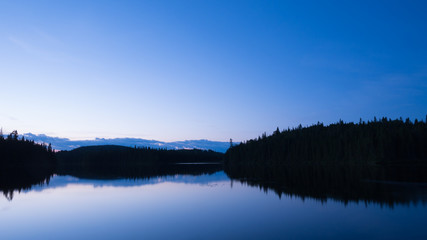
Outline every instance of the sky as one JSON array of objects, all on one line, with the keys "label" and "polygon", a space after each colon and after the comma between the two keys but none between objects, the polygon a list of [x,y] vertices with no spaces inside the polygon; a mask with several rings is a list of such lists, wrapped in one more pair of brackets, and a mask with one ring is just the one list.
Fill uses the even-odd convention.
[{"label": "sky", "polygon": [[427,1],[222,1],[218,0],[140,1],[43,1],[2,0],[0,4],[0,124],[4,132],[19,131],[75,139],[130,137],[171,141],[191,139],[205,139],[219,141],[254,139],[264,132],[320,122],[327,124],[340,120],[348,121],[371,120],[375,117],[425,119],[427,110]]}]

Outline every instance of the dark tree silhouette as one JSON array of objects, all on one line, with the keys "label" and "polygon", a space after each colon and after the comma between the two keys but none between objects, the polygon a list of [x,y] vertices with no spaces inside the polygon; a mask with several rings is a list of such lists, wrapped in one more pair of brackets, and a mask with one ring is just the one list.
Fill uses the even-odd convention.
[{"label": "dark tree silhouette", "polygon": [[18,191],[29,188],[33,185],[48,182],[51,176],[54,174],[56,163],[53,152],[48,150],[44,144],[38,144],[33,141],[27,140],[22,137],[19,141],[18,138],[18,133],[16,130],[8,135],[6,139],[0,137],[0,189],[9,200],[13,197],[13,191],[18,190]]},{"label": "dark tree silhouette", "polygon": [[[130,177],[132,178],[139,175],[146,175],[149,170],[156,172],[160,169],[164,169],[166,165],[181,163],[196,163],[200,162],[215,163],[219,163],[222,165],[223,153],[193,149],[195,150],[177,150],[153,149],[148,147],[138,148],[133,148],[121,146],[109,145],[95,146],[77,148],[71,151],[62,151],[57,153],[58,170],[57,173],[63,175],[74,175],[83,173],[88,176],[92,175],[108,177],[113,176]],[[190,168],[184,166],[183,168]]]},{"label": "dark tree silhouette", "polygon": [[230,148],[225,155],[225,164],[230,165],[279,165],[308,163],[315,164],[406,164],[427,163],[427,126],[425,122],[416,120],[412,123],[408,118],[405,122],[401,120],[392,120],[384,118],[378,121],[375,117],[373,122],[365,122],[361,120],[358,124],[351,123],[345,123],[341,120],[337,123],[326,126],[320,123],[304,128],[300,125],[296,128],[283,131],[277,129],[272,135],[267,137],[265,133],[257,139],[250,140]]}]

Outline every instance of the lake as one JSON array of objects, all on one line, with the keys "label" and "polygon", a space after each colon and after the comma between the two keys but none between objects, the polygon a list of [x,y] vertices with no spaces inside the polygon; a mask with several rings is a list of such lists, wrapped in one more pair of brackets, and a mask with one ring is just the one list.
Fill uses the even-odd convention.
[{"label": "lake", "polygon": [[[393,182],[384,182],[364,181],[362,184],[396,186],[410,190],[400,191],[386,189],[393,192],[389,196],[397,195],[398,202],[388,197],[386,201],[363,199],[346,201],[332,195],[320,198],[299,193],[292,194],[292,190],[279,191],[244,180],[231,180],[225,172],[221,170],[212,172],[196,174],[171,173],[143,178],[125,179],[89,179],[55,175],[46,183],[6,193],[0,200],[0,239],[7,239],[427,239],[426,219],[427,215],[426,188],[425,184],[397,184]],[[375,188],[383,192],[383,188]],[[408,195],[403,198],[399,194]]]}]

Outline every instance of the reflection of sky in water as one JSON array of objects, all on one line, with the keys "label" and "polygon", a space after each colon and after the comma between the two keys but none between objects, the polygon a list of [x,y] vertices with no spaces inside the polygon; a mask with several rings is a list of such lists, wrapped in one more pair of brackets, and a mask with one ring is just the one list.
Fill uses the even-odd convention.
[{"label": "reflection of sky in water", "polygon": [[280,199],[272,192],[265,193],[256,188],[249,187],[234,181],[232,188],[229,180],[222,171],[212,175],[196,176],[175,176],[145,180],[112,180],[108,181],[94,180],[83,180],[67,177],[55,177],[48,187],[15,195],[13,201],[8,201],[4,198],[0,198],[0,239],[226,239],[340,238],[352,239],[382,239],[423,238],[427,237],[427,232],[424,228],[427,209],[424,205],[397,206],[393,209],[380,207],[374,204],[367,207],[362,204],[351,203],[346,206],[338,202],[332,201],[325,203],[310,199],[303,200],[286,196]]},{"label": "reflection of sky in water", "polygon": [[54,188],[66,186],[71,184],[86,185],[91,185],[95,187],[115,186],[120,187],[132,187],[140,185],[146,185],[162,183],[167,182],[171,182],[193,184],[208,184],[212,182],[225,181],[229,181],[229,179],[224,172],[217,172],[212,174],[205,174],[197,176],[191,175],[172,175],[157,177],[153,177],[146,179],[116,179],[108,180],[80,179],[75,177],[69,176],[56,176],[52,178],[48,185],[36,186],[32,187],[31,191],[39,191],[43,190],[47,188]]}]

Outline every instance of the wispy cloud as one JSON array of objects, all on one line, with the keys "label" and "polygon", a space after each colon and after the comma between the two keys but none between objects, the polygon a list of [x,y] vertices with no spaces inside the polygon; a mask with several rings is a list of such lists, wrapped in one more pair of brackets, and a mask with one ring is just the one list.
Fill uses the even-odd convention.
[{"label": "wispy cloud", "polygon": [[33,26],[33,30],[36,35],[45,42],[51,44],[60,44],[61,42],[59,39],[48,33],[38,28],[34,27]]},{"label": "wispy cloud", "polygon": [[14,36],[9,36],[8,39],[10,42],[24,51],[29,54],[38,54],[41,52],[34,47],[25,41]]},{"label": "wispy cloud", "polygon": [[18,119],[10,115],[5,114],[1,113],[0,114],[0,119],[5,119],[14,121],[18,121]]},{"label": "wispy cloud", "polygon": [[360,115],[367,114],[390,114],[394,113],[401,114],[405,114],[408,107],[413,107],[420,104],[420,101],[423,97],[427,88],[425,80],[427,79],[418,73],[412,74],[385,74],[375,79],[366,80],[361,82],[359,86],[347,92],[346,98],[340,100],[339,109],[348,108],[352,108],[354,113],[359,111]]},{"label": "wispy cloud", "polygon": [[36,28],[33,28],[33,31],[30,31],[30,35],[25,37],[22,36],[10,35],[7,37],[9,42],[16,47],[26,54],[45,60],[53,62],[64,61],[64,55],[61,50],[61,41],[49,34]]},{"label": "wispy cloud", "polygon": [[195,148],[208,150],[209,149],[220,152],[225,152],[229,146],[229,142],[223,142],[204,140],[191,140],[171,142],[165,142],[154,140],[150,140],[139,138],[111,138],[113,139],[98,138],[90,140],[71,140],[67,138],[53,137],[48,136],[44,134],[38,134],[26,133],[22,135],[27,139],[31,139],[37,142],[51,143],[54,149],[61,150],[70,150],[79,147],[83,146],[104,145],[118,145],[132,147],[136,146],[141,147],[143,146],[148,147],[156,148],[179,149],[191,149]]}]

